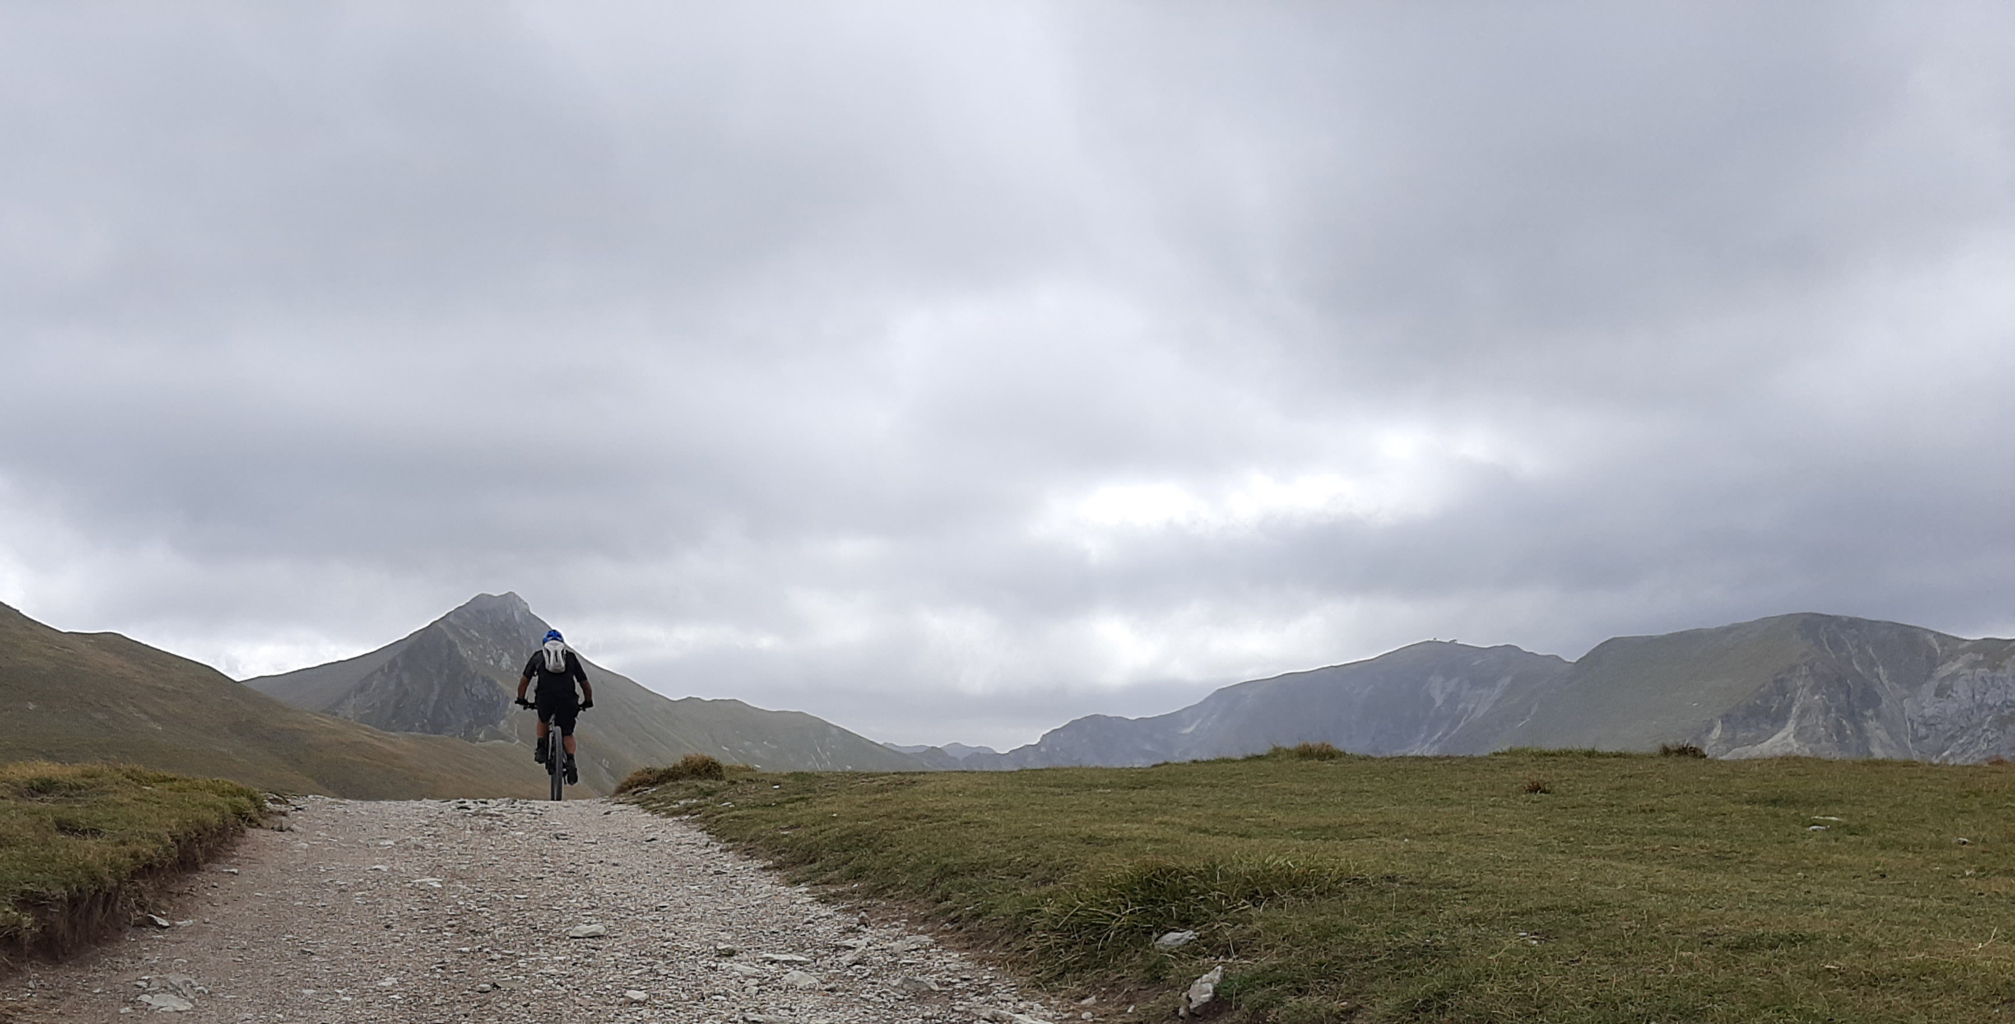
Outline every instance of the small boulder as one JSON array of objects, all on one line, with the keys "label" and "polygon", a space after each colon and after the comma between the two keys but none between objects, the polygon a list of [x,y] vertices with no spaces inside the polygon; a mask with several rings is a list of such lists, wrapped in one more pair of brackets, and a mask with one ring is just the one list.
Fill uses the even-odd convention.
[{"label": "small boulder", "polygon": [[1171,951],[1188,944],[1198,938],[1198,933],[1191,930],[1184,930],[1165,933],[1154,940],[1153,945],[1157,950],[1166,951]]},{"label": "small boulder", "polygon": [[605,937],[608,933],[607,926],[597,923],[578,925],[568,930],[567,937],[577,939],[584,938]]},{"label": "small boulder", "polygon": [[800,970],[792,970],[785,973],[782,977],[781,982],[790,987],[801,989],[815,989],[820,987],[822,983],[818,977]]},{"label": "small boulder", "polygon": [[1183,994],[1178,1016],[1185,1018],[1190,1017],[1214,998],[1216,987],[1222,982],[1224,973],[1223,966],[1219,965],[1196,980]]}]

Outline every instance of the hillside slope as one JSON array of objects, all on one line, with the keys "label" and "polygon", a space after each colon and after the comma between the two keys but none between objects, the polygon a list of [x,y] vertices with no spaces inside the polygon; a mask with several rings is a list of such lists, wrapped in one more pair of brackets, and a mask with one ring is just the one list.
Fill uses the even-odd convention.
[{"label": "hillside slope", "polygon": [[[246,680],[245,685],[293,705],[384,728],[478,740],[510,740],[527,763],[536,720],[510,704],[523,663],[549,627],[516,593],[478,596],[405,638],[359,657],[288,673]],[[582,783],[604,794],[634,768],[675,762],[686,753],[697,752],[775,770],[925,770],[928,764],[804,713],[762,710],[736,700],[669,699],[584,658],[597,703],[580,724]]]},{"label": "hillside slope", "polygon": [[1081,765],[1126,766],[1251,754],[1275,745],[1317,740],[1367,754],[1471,754],[1518,746],[1651,750],[1663,743],[1692,743],[1719,757],[1804,756],[1970,762],[2015,754],[2015,640],[1964,640],[1914,626],[1837,616],[1798,613],[1710,629],[1607,640],[1573,663],[1507,646],[1483,649],[1453,643],[1423,642],[1368,660],[1229,686],[1182,710],[1138,720],[1088,715],[1051,731],[1030,745],[999,754],[981,751],[956,758],[928,749],[914,755],[943,767],[990,769]]},{"label": "hillside slope", "polygon": [[259,788],[363,798],[539,795],[544,779],[516,748],[502,744],[471,744],[431,736],[393,735],[358,724],[298,710],[246,688],[210,668],[112,633],[66,633],[36,622],[11,607],[0,605],[0,691],[8,697],[9,712],[0,716],[0,760],[46,759],[63,763],[113,759],[186,775],[226,778]]}]

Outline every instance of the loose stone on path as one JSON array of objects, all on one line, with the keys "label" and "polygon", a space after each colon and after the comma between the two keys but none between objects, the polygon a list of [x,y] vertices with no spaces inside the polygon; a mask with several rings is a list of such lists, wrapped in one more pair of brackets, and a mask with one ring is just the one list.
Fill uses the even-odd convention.
[{"label": "loose stone on path", "polygon": [[147,920],[95,951],[62,965],[34,965],[0,983],[0,1020],[27,1024],[116,1021],[137,1014],[173,1013],[178,1024],[381,1024],[385,1022],[608,1022],[897,1024],[1054,1019],[1007,977],[919,936],[868,924],[822,903],[725,848],[694,826],[604,801],[443,801],[357,802],[306,797],[287,819],[288,831],[257,830],[217,864],[182,880],[180,894],[153,909],[171,928]]}]

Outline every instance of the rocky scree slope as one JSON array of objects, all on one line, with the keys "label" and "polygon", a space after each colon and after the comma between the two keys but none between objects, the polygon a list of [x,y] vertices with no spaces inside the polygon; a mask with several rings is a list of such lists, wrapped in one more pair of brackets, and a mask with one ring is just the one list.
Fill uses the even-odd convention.
[{"label": "rocky scree slope", "polygon": [[[288,673],[245,680],[245,685],[295,706],[393,730],[513,743],[528,763],[536,718],[510,704],[525,661],[549,627],[517,594],[481,595],[403,639],[358,657]],[[773,770],[925,770],[925,763],[805,713],[762,710],[736,700],[668,699],[583,657],[597,705],[582,717],[582,784],[605,795],[634,768],[672,763],[693,751]]]}]

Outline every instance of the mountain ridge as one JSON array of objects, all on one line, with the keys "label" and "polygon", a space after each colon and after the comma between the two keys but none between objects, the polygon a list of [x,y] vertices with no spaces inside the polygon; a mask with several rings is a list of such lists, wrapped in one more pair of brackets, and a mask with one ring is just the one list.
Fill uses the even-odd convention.
[{"label": "mountain ridge", "polygon": [[1697,745],[1713,756],[1877,757],[1943,761],[2015,757],[2015,641],[1992,638],[1969,640],[1907,624],[1803,612],[1666,634],[1610,638],[1572,662],[1509,645],[1481,648],[1445,641],[1421,641],[1369,659],[1231,684],[1182,709],[1140,718],[1087,715],[1050,730],[1035,742],[1001,753],[977,749],[954,758],[937,747],[915,753],[941,768],[983,770],[1090,765],[1125,766],[1253,754],[1275,745],[1325,741],[1352,752],[1374,754],[1478,754],[1513,746],[1652,750],[1665,743]]}]

